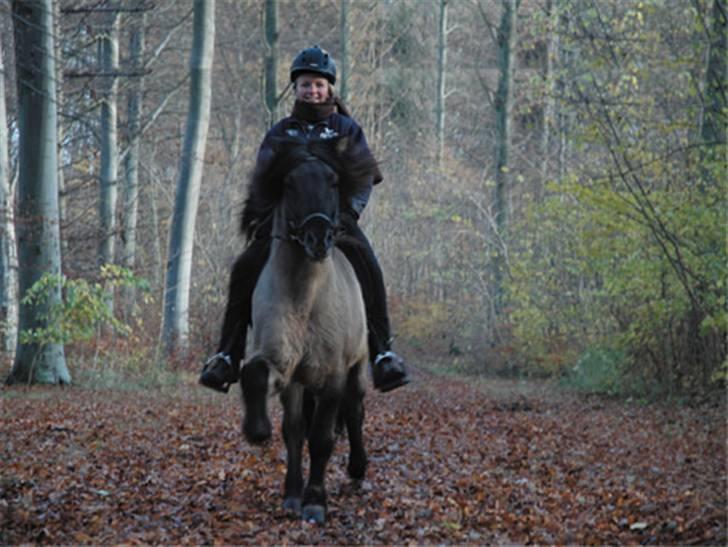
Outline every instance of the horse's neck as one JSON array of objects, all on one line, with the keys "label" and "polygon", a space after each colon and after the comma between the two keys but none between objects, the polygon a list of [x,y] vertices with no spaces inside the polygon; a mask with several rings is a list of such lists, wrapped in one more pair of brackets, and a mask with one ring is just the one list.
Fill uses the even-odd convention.
[{"label": "horse's neck", "polygon": [[269,265],[274,270],[277,281],[277,288],[280,292],[279,296],[288,298],[291,303],[298,309],[303,312],[311,309],[322,286],[329,274],[331,266],[330,257],[320,262],[315,262],[307,258],[304,251],[300,245],[290,241],[274,240],[272,244]]}]

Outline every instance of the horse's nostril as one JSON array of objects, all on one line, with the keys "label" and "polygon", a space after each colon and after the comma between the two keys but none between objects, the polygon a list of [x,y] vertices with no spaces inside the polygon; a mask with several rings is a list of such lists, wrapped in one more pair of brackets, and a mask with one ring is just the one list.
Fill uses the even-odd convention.
[{"label": "horse's nostril", "polygon": [[306,232],[304,238],[304,242],[306,246],[314,246],[316,243],[316,239],[314,235],[310,232]]}]

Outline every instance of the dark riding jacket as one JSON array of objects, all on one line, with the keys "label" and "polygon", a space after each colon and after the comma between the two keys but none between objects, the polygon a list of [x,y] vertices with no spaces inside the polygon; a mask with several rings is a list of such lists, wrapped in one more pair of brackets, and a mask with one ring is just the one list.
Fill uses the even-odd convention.
[{"label": "dark riding jacket", "polygon": [[[357,155],[372,156],[363,131],[356,121],[349,117],[334,111],[326,117],[318,121],[307,121],[295,116],[295,109],[294,114],[279,121],[268,131],[260,147],[257,158],[258,167],[262,167],[273,159],[274,153],[271,143],[271,138],[288,137],[303,137],[307,139],[326,139],[338,137],[348,137],[350,150]],[[373,186],[383,180],[381,173],[377,170],[372,175],[368,186],[362,191],[350,198],[352,202],[348,204],[358,219],[369,200]]]}]

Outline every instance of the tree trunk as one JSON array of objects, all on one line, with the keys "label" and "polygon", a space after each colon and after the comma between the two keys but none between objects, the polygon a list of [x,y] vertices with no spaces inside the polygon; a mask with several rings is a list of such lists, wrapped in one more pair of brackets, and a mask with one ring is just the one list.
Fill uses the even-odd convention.
[{"label": "tree trunk", "polygon": [[[711,19],[712,27],[708,30],[709,38],[707,67],[705,81],[704,101],[701,116],[701,136],[704,146],[702,157],[702,163],[721,158],[725,160],[726,127],[728,123],[727,114],[726,87],[726,56],[728,52],[728,26],[727,22],[728,10],[725,0],[714,0]],[[704,165],[702,170],[704,181],[713,185],[717,183],[709,169]]]},{"label": "tree trunk", "polygon": [[8,153],[8,139],[5,98],[5,72],[3,60],[2,45],[0,40],[0,323],[3,327],[0,339],[0,351],[7,352],[12,352],[16,343],[17,331],[17,262],[15,254],[15,248],[16,242],[14,220],[14,193],[11,182],[11,177]]},{"label": "tree trunk", "polygon": [[[20,292],[22,296],[45,273],[61,276],[58,190],[57,123],[53,17],[52,0],[45,0],[32,2],[15,0],[13,6],[16,52],[19,135],[18,229],[18,247]],[[66,364],[63,344],[58,343],[32,344],[19,342],[13,367],[7,383],[21,383],[69,384],[71,380]],[[50,288],[47,301],[32,306],[21,302],[19,313],[19,331],[48,328],[48,313],[50,308],[61,304],[60,284]]]},{"label": "tree trunk", "polygon": [[98,258],[99,266],[115,263],[116,214],[118,163],[117,134],[116,130],[117,120],[117,77],[108,75],[118,71],[118,12],[112,11],[106,15],[106,27],[99,45],[99,64],[103,74],[103,93],[101,105],[100,132],[100,141],[101,145],[99,214],[101,225],[101,238],[99,244]]},{"label": "tree trunk", "polygon": [[552,176],[552,130],[556,116],[556,79],[554,74],[560,45],[560,37],[557,30],[559,11],[552,0],[548,0],[546,4],[546,15],[548,19],[548,39],[544,71],[545,92],[542,127],[541,144],[541,179],[536,187],[535,200],[538,204],[543,196],[546,184]]},{"label": "tree trunk", "polygon": [[[59,114],[59,123],[57,123],[57,130],[58,134],[57,138],[59,153],[63,150],[64,134],[64,126],[62,122],[62,114],[64,111],[65,98],[63,88],[63,48],[60,40],[56,40],[55,45],[56,67],[56,107]],[[59,208],[59,221],[61,233],[61,257],[62,261],[68,250],[68,244],[66,240],[63,236],[63,230],[67,223],[68,199],[65,181],[63,161],[61,155],[59,155],[58,168]],[[53,12],[55,33],[58,38],[61,32],[61,21],[60,2],[53,2],[54,14]]]},{"label": "tree trunk", "polygon": [[496,114],[495,188],[493,202],[493,209],[495,225],[494,287],[495,307],[497,315],[502,311],[503,299],[503,279],[506,267],[504,249],[506,232],[508,224],[508,194],[510,190],[510,168],[509,163],[511,147],[511,113],[513,97],[512,86],[514,58],[513,54],[516,32],[516,22],[517,0],[502,0],[503,11],[497,34],[498,42],[498,60],[499,76],[498,85],[494,100]]},{"label": "tree trunk", "polygon": [[168,261],[165,291],[162,337],[167,354],[184,353],[187,348],[190,280],[195,226],[210,112],[212,66],[214,47],[215,21],[215,0],[194,0],[193,40],[190,65],[190,100],[185,137],[180,163],[174,211],[169,242]]},{"label": "tree trunk", "polygon": [[[142,101],[144,86],[144,79],[142,75],[130,86],[128,94],[128,119],[129,149],[124,161],[125,173],[124,211],[122,240],[123,244],[122,257],[122,265],[133,272],[136,265],[137,226],[138,222],[138,202],[139,158],[141,123]],[[130,62],[133,70],[143,71],[144,60],[146,13],[142,13],[135,21],[130,38]],[[131,314],[135,301],[135,289],[127,286],[124,290],[124,306],[127,317]]]},{"label": "tree trunk", "polygon": [[341,0],[340,17],[340,33],[341,51],[340,56],[339,95],[345,105],[348,103],[349,66],[349,12],[350,4],[349,0]]},{"label": "tree trunk", "polygon": [[557,102],[555,112],[555,127],[557,143],[556,159],[557,165],[551,167],[558,178],[563,179],[566,175],[572,148],[572,142],[570,136],[574,115],[568,107],[567,89],[569,87],[566,80],[568,74],[572,71],[574,59],[574,53],[564,42],[561,37],[570,33],[571,19],[568,5],[559,4],[555,24],[554,32],[558,38],[555,62],[555,69],[554,94]]},{"label": "tree trunk", "polygon": [[437,162],[440,167],[442,163],[444,144],[445,112],[446,65],[447,55],[447,0],[440,0],[439,8],[438,42],[437,55],[438,59],[437,70],[437,92],[435,112],[436,116],[436,132]]},{"label": "tree trunk", "polygon": [[278,0],[266,0],[265,6],[264,31],[266,50],[265,59],[264,92],[265,106],[268,113],[268,126],[271,127],[277,120],[277,110],[278,104],[277,87],[278,35]]},{"label": "tree trunk", "polygon": [[158,178],[150,177],[149,184],[143,188],[143,195],[147,198],[144,203],[148,203],[149,208],[151,232],[150,236],[152,244],[151,254],[152,285],[156,291],[163,287],[164,279],[165,275],[163,261],[163,252],[165,236],[162,234],[160,216],[159,212],[160,192],[159,188],[162,184]]}]

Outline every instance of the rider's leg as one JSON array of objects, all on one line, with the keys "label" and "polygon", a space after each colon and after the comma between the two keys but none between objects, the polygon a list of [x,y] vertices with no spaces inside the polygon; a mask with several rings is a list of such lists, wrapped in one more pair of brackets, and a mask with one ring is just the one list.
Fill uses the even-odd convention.
[{"label": "rider's leg", "polygon": [[252,294],[259,275],[267,259],[269,251],[269,244],[267,239],[255,239],[237,259],[231,272],[227,304],[217,353],[206,362],[199,380],[202,385],[223,392],[227,392],[231,384],[237,381],[240,363],[244,356],[247,330],[250,319]]},{"label": "rider's leg", "polygon": [[361,286],[366,310],[368,327],[368,337],[373,381],[376,388],[382,391],[388,391],[409,383],[403,359],[391,350],[391,333],[387,307],[386,292],[382,272],[370,243],[354,219],[343,217],[343,225],[347,234],[353,241],[343,238],[337,245],[348,258],[354,269]]}]

